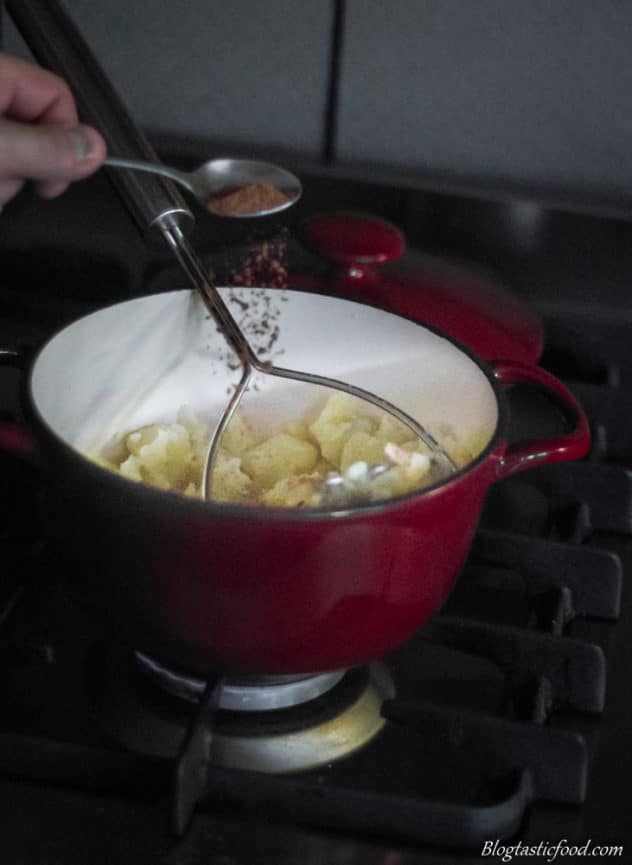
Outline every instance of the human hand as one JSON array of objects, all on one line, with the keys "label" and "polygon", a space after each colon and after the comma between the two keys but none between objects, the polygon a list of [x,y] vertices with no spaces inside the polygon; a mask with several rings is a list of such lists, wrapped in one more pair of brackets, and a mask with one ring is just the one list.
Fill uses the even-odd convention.
[{"label": "human hand", "polygon": [[68,85],[55,74],[20,59],[0,53],[0,208],[17,194],[26,180],[34,180],[43,198],[53,198],[65,191],[70,182],[87,177],[100,167],[106,154],[106,146],[102,137],[95,129],[79,123],[74,99]]}]

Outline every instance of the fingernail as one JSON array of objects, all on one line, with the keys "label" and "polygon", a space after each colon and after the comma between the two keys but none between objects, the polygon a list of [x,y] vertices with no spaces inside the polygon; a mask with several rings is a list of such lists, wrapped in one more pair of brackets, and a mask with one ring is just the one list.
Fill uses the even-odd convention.
[{"label": "fingernail", "polygon": [[70,133],[77,160],[82,161],[90,157],[93,151],[93,146],[90,138],[81,128],[77,128]]}]

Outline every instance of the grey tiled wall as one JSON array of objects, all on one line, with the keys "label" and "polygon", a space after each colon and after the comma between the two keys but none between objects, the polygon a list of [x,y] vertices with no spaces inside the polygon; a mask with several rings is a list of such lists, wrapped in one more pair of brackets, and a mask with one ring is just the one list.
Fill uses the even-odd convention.
[{"label": "grey tiled wall", "polygon": [[443,173],[493,183],[509,182],[573,188],[617,195],[632,192],[632,3],[608,0],[391,0],[347,0],[345,46],[342,63],[337,146],[337,158],[350,162],[365,161],[413,172]]}]

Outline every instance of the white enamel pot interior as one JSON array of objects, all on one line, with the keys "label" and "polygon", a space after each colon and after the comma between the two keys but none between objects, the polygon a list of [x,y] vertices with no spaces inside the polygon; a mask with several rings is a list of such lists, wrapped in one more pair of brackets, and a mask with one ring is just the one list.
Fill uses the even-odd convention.
[{"label": "white enamel pot interior", "polygon": [[[31,375],[31,396],[40,417],[59,438],[76,450],[95,454],[120,434],[146,424],[173,422],[184,406],[202,420],[217,422],[240,375],[240,368],[199,297],[188,289],[133,299],[98,311],[67,326],[41,350]],[[450,432],[460,437],[482,429],[493,436],[498,420],[498,399],[485,372],[470,356],[451,341],[417,323],[357,302],[314,294],[273,289],[222,288],[221,293],[261,359],[292,369],[313,372],[359,386],[387,399],[435,433]],[[243,412],[265,432],[311,411],[321,392],[312,388],[264,375],[243,401]]]}]

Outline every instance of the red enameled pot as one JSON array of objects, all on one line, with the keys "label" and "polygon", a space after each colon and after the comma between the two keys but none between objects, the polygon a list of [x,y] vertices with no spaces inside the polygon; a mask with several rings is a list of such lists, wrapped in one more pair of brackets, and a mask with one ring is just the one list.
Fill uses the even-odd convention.
[{"label": "red enameled pot", "polygon": [[[114,434],[146,423],[171,421],[183,405],[214,422],[232,382],[226,371],[224,344],[196,295],[184,290],[140,298],[97,311],[64,328],[40,349],[25,379],[25,406],[36,448],[48,471],[54,496],[50,524],[59,550],[75,563],[73,570],[98,603],[115,636],[167,665],[192,672],[225,671],[276,675],[309,673],[346,668],[380,656],[407,639],[441,606],[461,571],[489,486],[499,479],[530,466],[583,457],[589,446],[589,429],[581,408],[560,382],[541,369],[511,361],[487,365],[451,339],[396,314],[345,299],[270,289],[221,289],[238,318],[247,302],[255,320],[264,307],[279,330],[271,357],[286,366],[338,377],[380,393],[453,443],[480,440],[479,451],[463,469],[442,485],[388,501],[336,511],[262,508],[196,501],[122,478],[87,459],[82,451],[99,449]],[[572,429],[565,435],[508,447],[505,388],[521,381],[547,390],[569,415]],[[264,389],[253,395],[248,411],[263,423],[277,423],[308,408]],[[29,449],[28,433],[6,425],[0,428],[1,446],[15,452]]]}]

